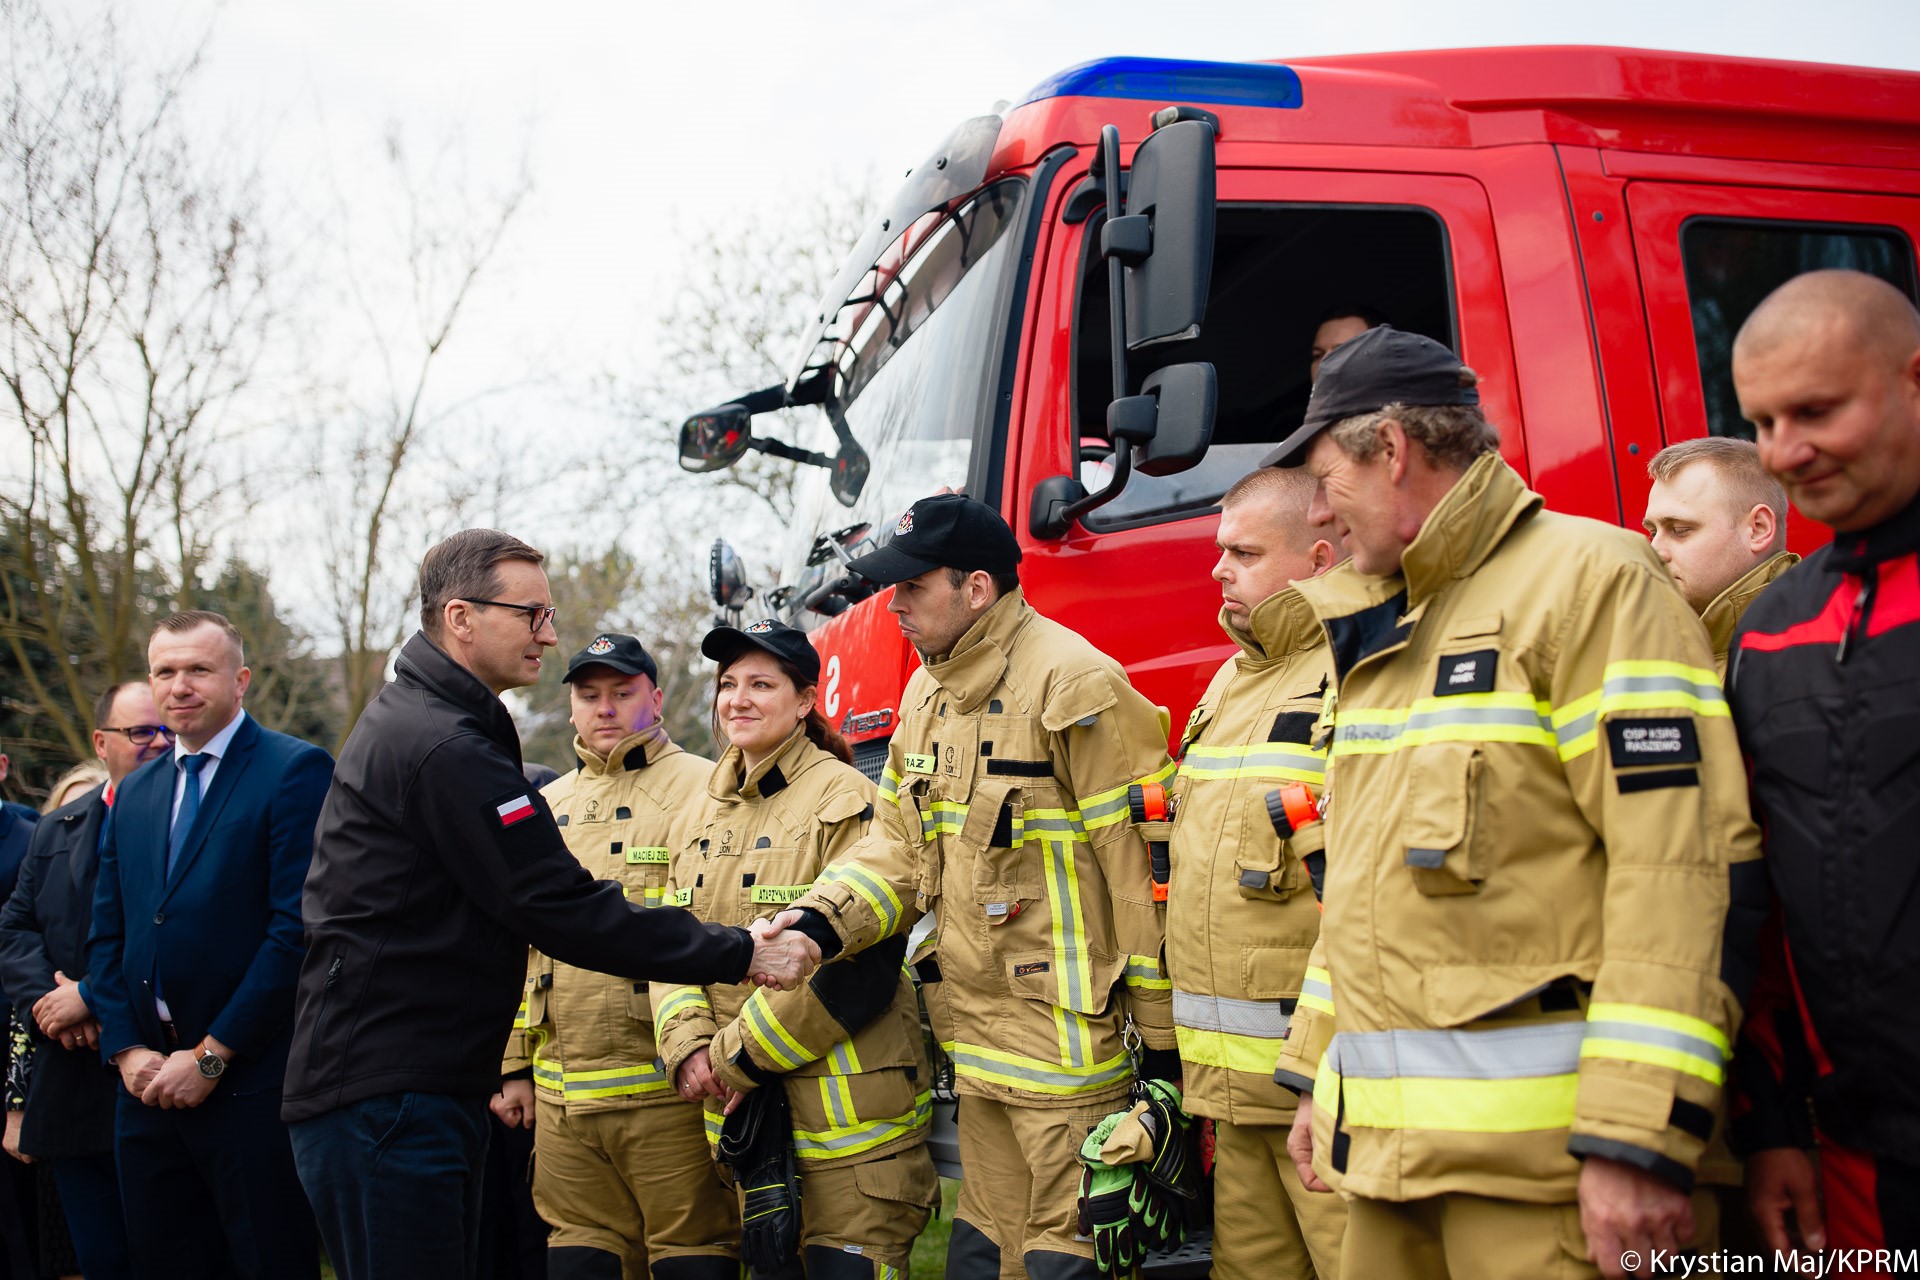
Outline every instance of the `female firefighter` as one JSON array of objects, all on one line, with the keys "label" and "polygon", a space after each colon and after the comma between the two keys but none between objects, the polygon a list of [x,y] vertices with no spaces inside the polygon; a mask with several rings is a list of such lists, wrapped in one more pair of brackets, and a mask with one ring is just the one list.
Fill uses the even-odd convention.
[{"label": "female firefighter", "polygon": [[[802,1261],[811,1280],[890,1280],[906,1273],[911,1246],[939,1197],[938,1180],[926,1148],[931,1082],[912,986],[903,972],[904,937],[847,960],[832,961],[793,993],[751,986],[653,988],[660,1052],[683,1097],[708,1097],[707,1131],[742,1191],[744,1253],[757,1275],[790,1271]],[[868,832],[876,787],[850,763],[851,751],[815,706],[821,660],[803,632],[767,619],[740,629],[719,627],[705,637],[701,652],[718,663],[714,712],[717,735],[729,745],[711,776],[706,822],[672,860],[670,893],[703,920],[745,925],[778,912],[813,886],[836,878],[835,863]]]}]

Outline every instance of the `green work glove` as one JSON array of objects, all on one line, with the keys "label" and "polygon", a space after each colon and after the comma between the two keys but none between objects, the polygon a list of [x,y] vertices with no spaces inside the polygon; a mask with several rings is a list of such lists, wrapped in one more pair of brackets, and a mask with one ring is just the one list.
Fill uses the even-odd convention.
[{"label": "green work glove", "polygon": [[1132,1197],[1139,1180],[1134,1165],[1111,1167],[1097,1162],[1083,1169],[1079,1201],[1079,1232],[1093,1241],[1096,1267],[1103,1276],[1130,1277],[1135,1274],[1144,1251],[1136,1233]]}]

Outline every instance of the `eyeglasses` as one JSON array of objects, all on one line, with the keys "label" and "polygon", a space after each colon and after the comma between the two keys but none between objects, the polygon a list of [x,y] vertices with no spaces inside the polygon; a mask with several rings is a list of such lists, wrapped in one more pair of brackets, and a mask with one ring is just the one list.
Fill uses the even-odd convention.
[{"label": "eyeglasses", "polygon": [[144,747],[150,744],[157,737],[175,738],[174,731],[164,725],[137,725],[128,727],[112,726],[99,726],[100,730],[106,732],[118,732],[124,734],[133,745]]},{"label": "eyeglasses", "polygon": [[554,606],[529,605],[469,598],[460,598],[470,604],[505,608],[527,613],[530,621],[530,632],[537,634],[541,627],[551,621],[555,616],[557,611]]}]

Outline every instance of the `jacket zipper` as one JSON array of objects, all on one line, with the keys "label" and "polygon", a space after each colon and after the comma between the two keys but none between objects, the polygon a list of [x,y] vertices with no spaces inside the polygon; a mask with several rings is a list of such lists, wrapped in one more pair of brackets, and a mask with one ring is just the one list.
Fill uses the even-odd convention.
[{"label": "jacket zipper", "polygon": [[330,1003],[332,992],[337,983],[343,964],[343,956],[336,955],[333,959],[323,983],[322,998],[315,1017],[313,1028],[310,1033],[309,1060],[315,1059],[320,1041],[320,1034]]},{"label": "jacket zipper", "polygon": [[1852,649],[1855,638],[1864,639],[1873,602],[1878,573],[1871,570],[1863,579],[1845,629],[1837,647],[1835,660],[1837,664],[1844,665]]}]

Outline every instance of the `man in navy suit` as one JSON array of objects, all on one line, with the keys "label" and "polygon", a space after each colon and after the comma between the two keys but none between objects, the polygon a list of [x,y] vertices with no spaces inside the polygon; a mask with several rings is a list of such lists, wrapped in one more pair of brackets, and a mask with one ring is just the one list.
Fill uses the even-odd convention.
[{"label": "man in navy suit", "polygon": [[316,1235],[279,1112],[302,943],[301,896],[318,812],[331,780],[332,761],[324,751],[254,724],[240,706],[250,678],[238,631],[220,614],[190,610],[160,622],[149,644],[149,680],[160,715],[176,736],[175,750],[134,772],[119,790],[100,859],[89,953],[90,998],[100,1022],[100,1053],[121,1075],[114,1140],[135,1275],[143,1277],[241,1276],[254,1280],[300,1280],[318,1275]]}]

